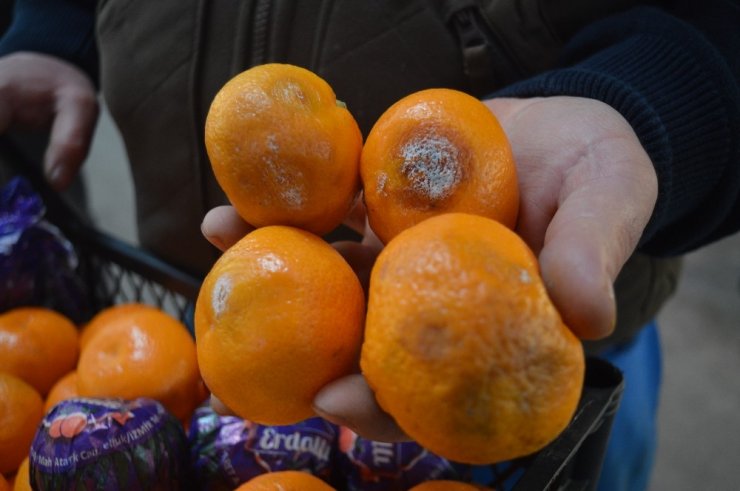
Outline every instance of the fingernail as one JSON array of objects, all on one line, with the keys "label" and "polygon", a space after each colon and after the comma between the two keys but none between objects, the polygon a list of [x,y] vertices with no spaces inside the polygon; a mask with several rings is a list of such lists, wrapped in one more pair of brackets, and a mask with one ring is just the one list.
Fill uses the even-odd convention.
[{"label": "fingernail", "polygon": [[614,286],[613,282],[609,280],[607,286],[607,294],[609,299],[613,301],[615,301],[615,293]]},{"label": "fingernail", "polygon": [[313,408],[314,412],[320,417],[337,425],[341,426],[345,426],[349,427],[351,424],[348,420],[343,417],[336,415],[326,411],[319,405],[314,400]]},{"label": "fingernail", "polygon": [[216,397],[211,395],[210,399],[210,403],[211,407],[217,414],[224,415],[231,415],[236,414]]},{"label": "fingernail", "polygon": [[66,173],[65,170],[65,166],[61,163],[56,163],[52,165],[47,174],[47,177],[50,183],[56,187],[63,185],[65,182]]},{"label": "fingernail", "polygon": [[321,389],[315,396],[312,402],[312,406],[315,412],[326,419],[334,420],[337,417],[332,413],[336,412],[336,409],[333,396],[334,392]]},{"label": "fingernail", "polygon": [[201,223],[200,229],[202,234],[209,242],[220,250],[224,250],[224,244],[223,240],[219,237],[215,235],[209,233],[205,226]]},{"label": "fingernail", "polygon": [[611,311],[610,316],[611,314],[609,329],[610,335],[616,328],[617,320],[616,303],[616,299],[614,285],[610,280],[608,290],[608,296],[611,303]]}]

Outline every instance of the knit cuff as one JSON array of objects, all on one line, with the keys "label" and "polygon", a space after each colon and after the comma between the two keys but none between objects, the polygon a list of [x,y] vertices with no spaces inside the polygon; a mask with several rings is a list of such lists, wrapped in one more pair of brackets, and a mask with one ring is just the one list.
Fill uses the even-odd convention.
[{"label": "knit cuff", "polygon": [[44,53],[61,58],[81,68],[97,85],[98,73],[98,57],[94,34],[95,2],[83,0],[16,0],[12,21],[10,26],[0,41],[0,56],[20,51],[30,51]]},{"label": "knit cuff", "polygon": [[733,129],[738,127],[738,98],[729,101],[727,94],[737,87],[731,73],[714,48],[692,27],[655,9],[639,8],[595,25],[576,36],[566,48],[562,64],[568,66],[507,87],[493,95],[523,97],[565,95],[597,99],[615,108],[631,125],[654,165],[659,181],[658,199],[653,214],[640,242],[640,248],[646,252],[664,255],[677,254],[696,247],[712,236],[736,202],[740,185],[740,172],[732,160],[737,158],[737,143],[731,139]]}]

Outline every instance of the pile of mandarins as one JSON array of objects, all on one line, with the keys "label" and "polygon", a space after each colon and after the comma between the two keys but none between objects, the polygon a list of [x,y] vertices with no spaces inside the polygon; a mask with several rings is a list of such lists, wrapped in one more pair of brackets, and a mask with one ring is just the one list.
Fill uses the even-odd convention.
[{"label": "pile of mandarins", "polygon": [[[101,311],[80,329],[66,316],[43,307],[19,307],[0,314],[0,475],[16,475],[27,481],[29,450],[42,418],[59,402],[76,397],[134,399],[143,397],[156,400],[185,425],[195,409],[208,396],[201,379],[197,364],[195,341],[182,323],[161,309],[141,303],[129,303],[110,307]],[[24,489],[18,481],[14,488]]]},{"label": "pile of mandarins", "polygon": [[[213,101],[206,122],[206,146],[216,178],[242,219],[257,228],[226,250],[205,279],[196,304],[195,321],[198,360],[203,378],[210,391],[240,417],[265,424],[289,424],[311,416],[314,396],[327,383],[360,369],[380,403],[407,435],[435,453],[462,463],[491,463],[530,454],[553,440],[571,420],[582,390],[585,360],[580,342],[563,323],[540,278],[537,259],[515,231],[520,196],[515,164],[505,133],[494,116],[478,99],[451,89],[430,89],[411,94],[390,107],[378,120],[363,143],[357,123],[326,82],[308,70],[289,65],[267,64],[244,71],[224,85]],[[356,205],[362,195],[370,228],[385,245],[371,271],[367,298],[350,264],[320,236],[338,226]]]}]

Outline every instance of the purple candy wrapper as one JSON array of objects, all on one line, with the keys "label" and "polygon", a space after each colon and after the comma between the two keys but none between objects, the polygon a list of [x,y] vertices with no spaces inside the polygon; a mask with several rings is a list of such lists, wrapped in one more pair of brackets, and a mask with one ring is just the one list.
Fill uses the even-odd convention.
[{"label": "purple candy wrapper", "polygon": [[91,311],[83,283],[76,272],[78,258],[71,244],[56,227],[43,219],[45,212],[44,204],[25,179],[18,177],[8,182],[0,191],[0,311],[5,311],[15,307],[31,305],[45,306],[64,314],[77,323],[86,319]]},{"label": "purple candy wrapper", "polygon": [[187,439],[180,423],[158,402],[144,398],[133,400],[75,398],[58,403],[44,418],[38,429],[30,450],[30,469],[31,483],[34,489],[119,491],[174,490],[189,489]]},{"label": "purple candy wrapper", "polygon": [[191,421],[189,432],[192,468],[196,474],[199,489],[211,491],[231,490],[255,476],[268,472],[291,470],[307,471],[326,480],[330,479],[333,461],[336,450],[335,444],[338,434],[338,427],[320,418],[312,418],[294,425],[280,426],[268,426],[256,424],[234,416],[223,416],[214,412],[208,403],[197,409]]},{"label": "purple candy wrapper", "polygon": [[369,440],[359,436],[349,429],[341,426],[339,441],[340,456],[339,463],[343,477],[345,489],[349,491],[402,491],[427,480],[445,480],[470,481],[471,466],[452,462],[430,452],[414,442],[387,443]]}]

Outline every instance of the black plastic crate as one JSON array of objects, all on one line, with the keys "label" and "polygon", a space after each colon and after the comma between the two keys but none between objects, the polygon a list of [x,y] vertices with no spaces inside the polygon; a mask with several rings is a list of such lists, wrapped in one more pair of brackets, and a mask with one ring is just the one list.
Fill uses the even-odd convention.
[{"label": "black plastic crate", "polygon": [[[80,260],[79,273],[83,280],[92,310],[97,311],[111,304],[139,301],[157,306],[177,317],[192,328],[192,306],[199,292],[200,278],[179,269],[149,253],[99,231],[80,220],[62,200],[45,185],[41,176],[34,172],[14,146],[0,139],[0,155],[14,162],[23,164],[23,173],[32,182],[47,205],[47,219],[59,227],[76,248]],[[608,362],[597,358],[589,357],[586,361],[586,374],[582,397],[572,420],[560,436],[544,449],[533,455],[508,463],[491,466],[489,485],[500,491],[539,491],[544,490],[571,491],[592,490],[596,488],[614,415],[620,402],[624,384],[621,372]]]},{"label": "black plastic crate", "polygon": [[87,226],[79,225],[71,230],[60,227],[67,237],[75,246],[80,264],[78,269],[86,287],[86,293],[93,313],[111,305],[132,302],[141,302],[159,307],[185,323],[192,332],[192,316],[193,306],[199,290],[201,279],[182,271],[151,254],[136,247]]}]

